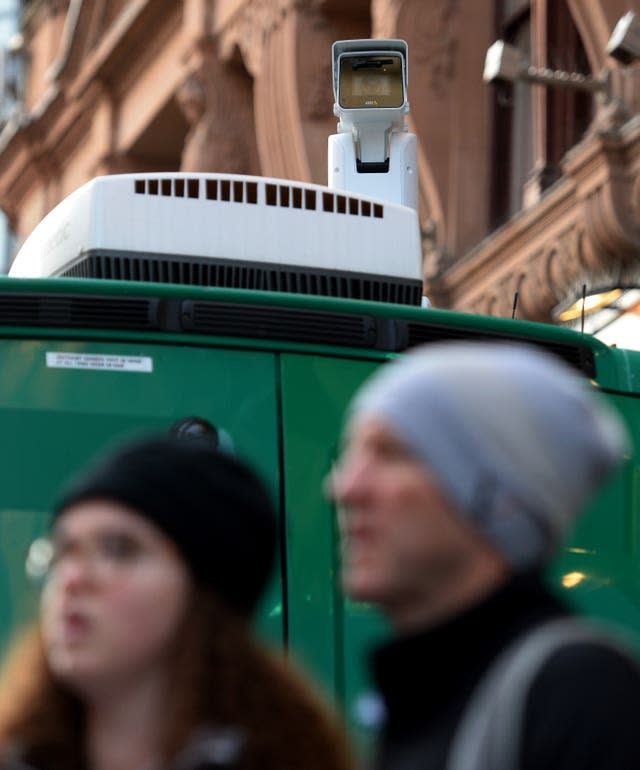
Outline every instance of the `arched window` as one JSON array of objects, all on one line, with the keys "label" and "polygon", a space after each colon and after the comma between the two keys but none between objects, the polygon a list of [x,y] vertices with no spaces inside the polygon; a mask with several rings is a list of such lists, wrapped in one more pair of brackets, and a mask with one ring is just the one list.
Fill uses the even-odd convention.
[{"label": "arched window", "polygon": [[15,235],[10,226],[8,219],[2,210],[0,210],[0,275],[5,275],[8,271],[12,257],[14,256],[16,248],[16,240]]},{"label": "arched window", "polygon": [[[493,163],[494,175],[492,189],[491,224],[494,229],[522,209],[522,190],[534,164],[533,121],[533,102],[530,85],[521,82],[509,83],[505,82],[498,83],[494,92],[494,140]],[[497,37],[518,48],[528,60],[531,56],[531,3],[525,0],[497,0]]]},{"label": "arched window", "polygon": [[[19,26],[22,4],[19,0],[0,0],[0,50],[2,54],[0,60],[3,65],[0,69],[2,104],[0,104],[0,125],[4,122],[5,116],[15,108],[17,96],[15,92],[16,83],[12,82],[18,74],[11,65],[7,47],[9,43],[19,30]],[[5,215],[0,209],[0,274],[4,274],[8,271],[9,263],[15,247],[15,240]]]},{"label": "arched window", "polygon": [[20,0],[0,0],[0,40],[5,42],[18,30],[20,11],[21,13],[21,4]]},{"label": "arched window", "polygon": [[[547,114],[546,149],[546,160],[552,171],[552,180],[560,175],[559,164],[565,153],[582,138],[594,116],[594,96],[583,91],[550,88],[546,90]],[[548,66],[552,69],[558,69],[587,75],[591,73],[586,53],[569,11],[565,0],[555,0],[547,3],[549,9],[547,15],[547,52]]]},{"label": "arched window", "polygon": [[[582,138],[592,119],[594,111],[593,95],[568,89],[548,88],[518,82],[514,84],[501,83],[494,91],[494,136],[491,223],[492,228],[498,227],[523,208],[527,199],[534,200],[560,177],[560,161],[567,151]],[[528,61],[537,65],[588,75],[590,71],[585,51],[565,0],[543,0],[533,3],[528,0],[496,0],[496,36],[517,47]]]}]

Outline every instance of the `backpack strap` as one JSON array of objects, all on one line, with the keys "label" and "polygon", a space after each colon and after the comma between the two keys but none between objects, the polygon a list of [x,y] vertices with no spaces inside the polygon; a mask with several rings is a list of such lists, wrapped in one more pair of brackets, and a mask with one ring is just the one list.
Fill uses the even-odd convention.
[{"label": "backpack strap", "polygon": [[501,653],[481,679],[464,710],[450,747],[447,770],[518,770],[520,749],[527,696],[536,677],[553,654],[570,644],[587,643],[612,649],[628,658],[632,657],[622,644],[611,638],[604,632],[576,618],[565,618],[545,623],[521,635]]}]

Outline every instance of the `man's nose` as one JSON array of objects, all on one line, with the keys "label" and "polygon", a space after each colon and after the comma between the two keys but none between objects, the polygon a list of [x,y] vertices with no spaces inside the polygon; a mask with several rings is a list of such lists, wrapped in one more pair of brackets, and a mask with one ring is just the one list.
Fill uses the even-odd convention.
[{"label": "man's nose", "polygon": [[332,470],[329,477],[329,495],[337,504],[346,504],[359,498],[366,489],[368,476],[368,465],[365,459],[359,456],[351,456],[340,461]]}]

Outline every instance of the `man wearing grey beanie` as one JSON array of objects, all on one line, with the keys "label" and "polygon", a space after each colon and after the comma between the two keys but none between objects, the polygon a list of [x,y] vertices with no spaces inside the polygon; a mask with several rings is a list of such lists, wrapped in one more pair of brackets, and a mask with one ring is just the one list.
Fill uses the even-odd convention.
[{"label": "man wearing grey beanie", "polygon": [[380,369],[357,393],[347,417],[344,452],[331,480],[332,494],[338,506],[343,558],[343,588],[352,599],[376,604],[390,619],[398,635],[373,653],[373,673],[386,707],[378,767],[389,770],[630,770],[640,768],[640,742],[637,735],[640,710],[640,674],[631,653],[602,631],[579,619],[543,584],[542,571],[585,502],[622,460],[629,441],[619,416],[574,372],[557,359],[528,346],[457,343],[426,346]]}]

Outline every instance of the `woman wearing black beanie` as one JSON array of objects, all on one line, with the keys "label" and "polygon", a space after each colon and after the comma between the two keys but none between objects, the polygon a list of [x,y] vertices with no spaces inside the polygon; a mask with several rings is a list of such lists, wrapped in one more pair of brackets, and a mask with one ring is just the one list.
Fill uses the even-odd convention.
[{"label": "woman wearing black beanie", "polygon": [[304,680],[252,638],[248,621],[268,578],[275,556],[276,522],[269,495],[261,482],[248,467],[203,441],[154,437],[127,445],[105,457],[64,491],[54,511],[52,527],[53,557],[43,594],[40,626],[17,647],[0,690],[0,765],[4,768],[44,770],[259,770],[347,770],[351,764],[344,735]]}]

